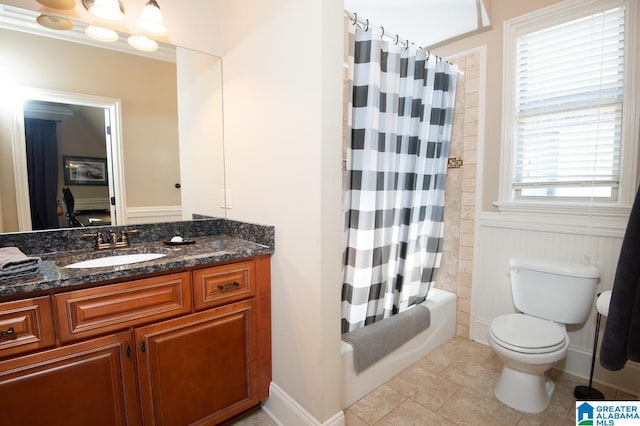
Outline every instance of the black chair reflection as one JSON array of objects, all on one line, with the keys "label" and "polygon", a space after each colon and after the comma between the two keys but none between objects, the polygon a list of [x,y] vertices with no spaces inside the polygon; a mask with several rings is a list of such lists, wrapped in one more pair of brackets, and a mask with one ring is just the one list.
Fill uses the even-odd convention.
[{"label": "black chair reflection", "polygon": [[67,216],[69,227],[83,227],[84,225],[76,218],[74,210],[75,204],[73,195],[68,187],[64,187],[62,190],[65,204],[67,211]]}]

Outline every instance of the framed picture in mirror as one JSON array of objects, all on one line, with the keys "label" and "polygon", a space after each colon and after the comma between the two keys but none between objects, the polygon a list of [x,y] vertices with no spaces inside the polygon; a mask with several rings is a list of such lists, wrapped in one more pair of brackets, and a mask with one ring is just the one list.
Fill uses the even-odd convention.
[{"label": "framed picture in mirror", "polygon": [[65,185],[108,185],[107,174],[107,160],[105,158],[70,156],[63,156],[64,179]]}]

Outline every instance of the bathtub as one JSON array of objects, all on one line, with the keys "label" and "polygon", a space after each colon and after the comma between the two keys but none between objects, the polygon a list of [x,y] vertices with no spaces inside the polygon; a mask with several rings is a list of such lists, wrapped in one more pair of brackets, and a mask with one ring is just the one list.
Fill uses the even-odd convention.
[{"label": "bathtub", "polygon": [[367,394],[393,377],[412,364],[455,336],[456,326],[456,295],[450,292],[433,288],[423,304],[429,308],[431,312],[430,327],[370,367],[356,375],[353,362],[353,347],[342,340],[341,344],[342,384],[342,409],[347,408]]}]

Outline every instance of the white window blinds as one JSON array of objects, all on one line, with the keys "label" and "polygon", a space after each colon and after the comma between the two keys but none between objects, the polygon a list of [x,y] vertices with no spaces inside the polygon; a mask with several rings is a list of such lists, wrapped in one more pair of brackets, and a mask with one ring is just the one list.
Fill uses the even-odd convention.
[{"label": "white window blinds", "polygon": [[517,198],[540,197],[578,197],[616,200],[619,177],[623,89],[624,31],[624,7],[619,7],[518,37],[516,45],[516,98],[515,155],[513,185]]}]

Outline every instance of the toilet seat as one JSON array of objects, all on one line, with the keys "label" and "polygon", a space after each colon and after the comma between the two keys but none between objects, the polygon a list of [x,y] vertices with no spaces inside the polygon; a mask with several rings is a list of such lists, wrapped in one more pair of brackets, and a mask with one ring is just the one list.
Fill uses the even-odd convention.
[{"label": "toilet seat", "polygon": [[489,332],[490,336],[495,343],[507,349],[517,352],[532,354],[540,354],[553,352],[561,349],[565,346],[566,334],[565,330],[557,324],[550,321],[523,314],[508,314],[497,317],[492,321]]}]

